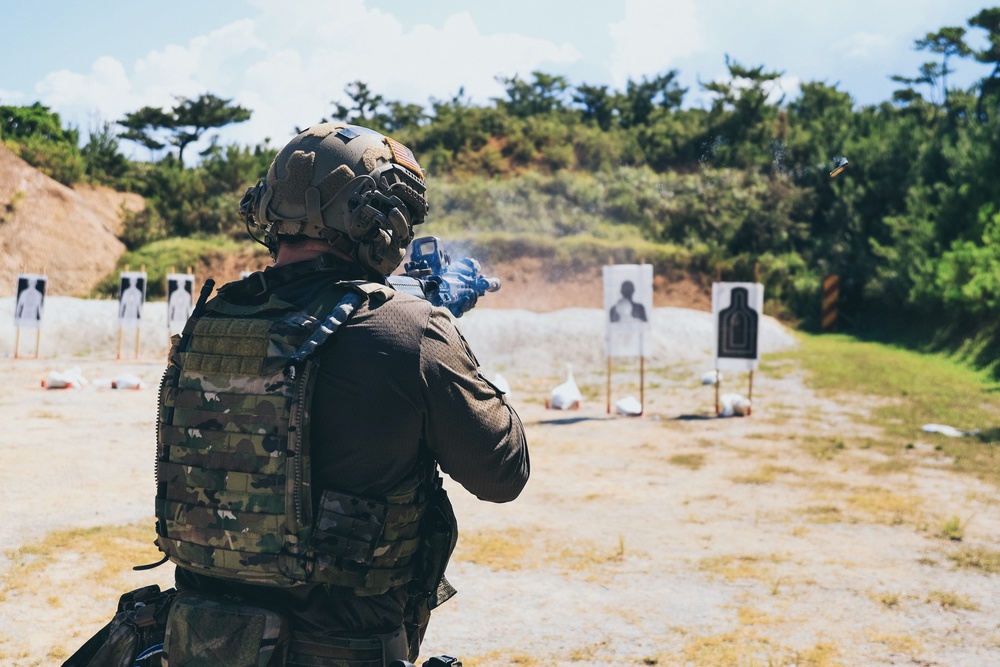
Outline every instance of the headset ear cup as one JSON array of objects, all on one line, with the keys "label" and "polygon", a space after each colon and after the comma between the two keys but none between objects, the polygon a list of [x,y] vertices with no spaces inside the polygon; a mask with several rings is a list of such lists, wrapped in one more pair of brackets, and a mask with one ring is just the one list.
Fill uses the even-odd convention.
[{"label": "headset ear cup", "polygon": [[391,244],[401,247],[404,247],[409,244],[412,235],[409,217],[404,205],[401,201],[398,206],[394,207],[390,212],[388,216],[388,222],[391,229]]}]

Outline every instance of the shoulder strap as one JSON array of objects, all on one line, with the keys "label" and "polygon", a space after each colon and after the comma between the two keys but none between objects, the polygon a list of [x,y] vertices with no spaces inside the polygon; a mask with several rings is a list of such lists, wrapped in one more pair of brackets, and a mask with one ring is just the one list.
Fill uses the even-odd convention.
[{"label": "shoulder strap", "polygon": [[386,302],[393,297],[393,290],[387,286],[365,281],[345,281],[341,284],[350,287],[348,291],[325,319],[317,327],[312,334],[291,357],[292,362],[300,363],[310,356],[351,317],[358,307],[373,297]]}]

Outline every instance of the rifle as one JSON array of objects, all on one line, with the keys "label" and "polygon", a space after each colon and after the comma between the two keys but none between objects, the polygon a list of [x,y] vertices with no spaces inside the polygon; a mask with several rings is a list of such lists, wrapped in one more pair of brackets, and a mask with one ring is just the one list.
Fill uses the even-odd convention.
[{"label": "rifle", "polygon": [[475,306],[479,298],[487,292],[494,292],[500,289],[499,278],[483,276],[478,260],[468,257],[451,262],[449,255],[444,249],[438,237],[428,236],[415,240],[412,245],[411,260],[404,265],[404,274],[388,276],[388,283],[396,289],[430,301],[433,305],[445,307],[457,318]]}]

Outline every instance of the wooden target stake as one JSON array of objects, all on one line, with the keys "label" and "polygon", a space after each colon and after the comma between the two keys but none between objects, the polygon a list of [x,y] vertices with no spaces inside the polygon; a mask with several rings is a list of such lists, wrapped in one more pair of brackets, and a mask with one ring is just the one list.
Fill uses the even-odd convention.
[{"label": "wooden target stake", "polygon": [[[607,414],[611,415],[611,391],[612,369],[612,356],[610,347],[613,337],[608,333],[608,343],[607,370],[606,393],[607,400],[606,403],[606,410]],[[614,266],[614,260],[613,256],[608,256],[608,266]]]},{"label": "wooden target stake", "polygon": [[607,384],[606,388],[607,404],[607,414],[611,414],[611,389],[612,359],[610,355],[607,358]]},{"label": "wooden target stake", "polygon": [[720,380],[720,375],[717,368],[716,370],[715,387],[715,414],[717,418],[720,414]]},{"label": "wooden target stake", "polygon": [[[640,355],[640,411],[639,416],[643,416],[645,408],[644,393],[644,356]],[[640,347],[642,344],[642,340],[640,335]]]}]

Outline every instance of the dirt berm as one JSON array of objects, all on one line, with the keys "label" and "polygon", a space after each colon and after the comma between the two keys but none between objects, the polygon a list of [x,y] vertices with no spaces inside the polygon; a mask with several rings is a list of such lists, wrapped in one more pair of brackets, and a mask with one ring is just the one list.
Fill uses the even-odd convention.
[{"label": "dirt berm", "polygon": [[47,293],[57,295],[87,295],[102,277],[113,271],[125,247],[117,237],[121,223],[121,207],[125,206],[132,210],[141,210],[145,203],[140,195],[118,192],[102,186],[78,185],[72,188],[63,185],[43,174],[0,144],[0,295],[9,296],[15,293],[17,273],[46,273],[49,277]]}]

